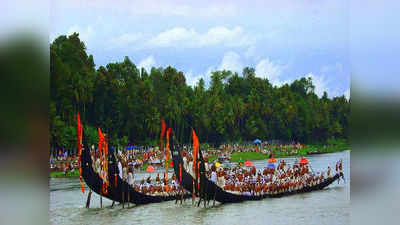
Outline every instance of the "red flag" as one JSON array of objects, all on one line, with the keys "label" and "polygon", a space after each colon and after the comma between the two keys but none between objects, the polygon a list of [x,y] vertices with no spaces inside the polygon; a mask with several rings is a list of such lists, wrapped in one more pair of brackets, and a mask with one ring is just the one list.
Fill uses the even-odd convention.
[{"label": "red flag", "polygon": [[170,134],[172,130],[171,128],[168,128],[166,138],[166,152],[165,150],[166,158],[166,180],[168,183],[168,172],[169,162],[168,164],[169,158],[169,140]]},{"label": "red flag", "polygon": [[179,172],[180,176],[179,177],[180,183],[182,183],[182,166],[180,163],[179,166],[180,174]]},{"label": "red flag", "polygon": [[[81,155],[82,145],[82,128],[79,112],[77,114],[77,142],[78,156],[82,156]],[[80,157],[79,158],[78,160],[80,161]]]},{"label": "red flag", "polygon": [[77,140],[78,158],[78,162],[80,174],[80,184],[82,193],[86,192],[85,191],[84,184],[82,178],[82,169],[80,166],[81,159],[82,143],[82,137],[83,133],[82,132],[82,127],[79,112],[77,114]]},{"label": "red flag", "polygon": [[104,149],[104,153],[107,157],[108,153],[108,143],[106,139],[105,139],[103,135],[103,140],[104,144],[103,148],[104,147],[103,151]]},{"label": "red flag", "polygon": [[80,176],[80,184],[82,193],[86,192],[85,191],[84,184],[82,178],[82,176]]},{"label": "red flag", "polygon": [[161,128],[160,141],[160,145],[159,147],[160,151],[163,151],[163,139],[165,134],[166,126],[165,122],[162,118],[161,123]]},{"label": "red flag", "polygon": [[192,130],[192,134],[193,138],[192,136],[193,142],[193,167],[196,168],[197,160],[197,156],[199,148],[199,143],[198,138],[193,128]]},{"label": "red flag", "polygon": [[164,136],[166,128],[166,125],[164,120],[162,120],[161,123],[161,131],[160,138],[161,140]]},{"label": "red flag", "polygon": [[104,137],[101,131],[100,127],[98,127],[98,132],[99,142],[98,147],[99,155],[103,154],[102,153],[102,149],[103,145]]}]

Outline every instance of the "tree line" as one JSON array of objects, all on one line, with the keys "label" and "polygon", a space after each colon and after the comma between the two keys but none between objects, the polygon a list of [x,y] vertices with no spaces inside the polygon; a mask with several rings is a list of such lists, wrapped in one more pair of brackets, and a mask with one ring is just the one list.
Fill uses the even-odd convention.
[{"label": "tree line", "polygon": [[92,55],[87,54],[85,45],[79,38],[79,34],[75,33],[69,36],[61,35],[50,44],[50,138],[51,147],[57,149],[74,148],[76,141],[76,113],[79,112],[89,143],[97,143],[97,126],[108,135],[110,145],[156,145],[159,137],[161,119],[165,120],[168,126],[173,128],[177,139],[182,143],[189,143],[191,139],[191,131],[193,127],[202,143],[214,143],[246,141],[255,139],[293,141],[304,143],[324,142],[332,138],[348,139],[350,103],[344,96],[328,98],[326,91],[320,99],[315,93],[312,79],[304,77],[279,87],[272,85],[269,80],[257,77],[254,68],[245,67],[241,75],[225,70],[212,72],[210,82],[207,86],[202,78],[194,87],[187,85],[184,73],[170,66],[163,68],[153,68],[149,71],[138,67],[126,56],[122,62],[109,63],[96,69]]}]

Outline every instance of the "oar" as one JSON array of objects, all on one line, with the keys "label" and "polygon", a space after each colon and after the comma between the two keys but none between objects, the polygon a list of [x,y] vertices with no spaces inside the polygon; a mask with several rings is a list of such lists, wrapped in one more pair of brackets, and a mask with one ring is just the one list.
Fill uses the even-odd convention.
[{"label": "oar", "polygon": [[181,185],[180,184],[181,188],[181,199],[180,203],[182,204],[182,202],[184,199],[184,187]]},{"label": "oar", "polygon": [[215,206],[216,190],[216,188],[214,188],[214,195],[213,202],[213,206]]},{"label": "oar", "polygon": [[92,190],[90,190],[88,196],[86,204],[86,208],[89,208],[90,206],[91,197],[92,193]]}]

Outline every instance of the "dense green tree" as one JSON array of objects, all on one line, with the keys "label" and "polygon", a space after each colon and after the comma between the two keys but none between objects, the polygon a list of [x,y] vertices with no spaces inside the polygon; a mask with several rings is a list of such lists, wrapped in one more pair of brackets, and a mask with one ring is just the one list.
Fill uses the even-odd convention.
[{"label": "dense green tree", "polygon": [[173,128],[176,136],[181,143],[189,143],[191,139],[191,128],[195,129],[202,142],[217,143],[235,141],[246,141],[258,138],[265,140],[299,141],[303,143],[324,142],[331,138],[348,138],[350,103],[344,96],[329,99],[326,93],[320,98],[315,94],[312,79],[304,77],[279,87],[272,86],[268,79],[258,78],[254,68],[244,67],[242,74],[234,73],[225,70],[212,72],[209,86],[201,78],[194,87],[187,85],[185,75],[174,67],[144,69],[140,69],[126,56],[122,62],[116,62],[95,68],[93,56],[87,54],[85,44],[79,40],[79,34],[75,33],[69,36],[61,35],[50,44],[50,91],[51,95],[49,108],[50,142],[53,149],[75,149],[76,112],[80,113],[89,142],[95,144],[97,140],[97,126],[109,135],[111,145],[146,144],[156,145],[158,139],[161,119],[165,120],[169,127]]}]

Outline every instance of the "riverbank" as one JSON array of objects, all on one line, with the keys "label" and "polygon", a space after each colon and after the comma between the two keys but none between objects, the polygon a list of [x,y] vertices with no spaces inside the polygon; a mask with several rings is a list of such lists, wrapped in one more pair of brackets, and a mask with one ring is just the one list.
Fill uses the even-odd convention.
[{"label": "riverbank", "polygon": [[[261,151],[235,152],[230,155],[231,162],[238,162],[240,159],[245,160],[263,160],[267,159],[272,152],[275,158],[281,158],[297,156],[298,157],[315,154],[321,154],[337,152],[341,152],[350,149],[350,145],[342,141],[335,141],[325,144],[304,145],[304,148],[298,149],[284,149],[277,147],[269,148],[265,154]],[[217,159],[217,156],[211,155],[208,160],[211,162]]]},{"label": "riverbank", "polygon": [[[292,156],[298,157],[315,154],[321,154],[328,153],[339,152],[350,149],[350,145],[342,140],[332,140],[325,143],[316,144],[308,145],[304,145],[304,147],[299,149],[291,148],[284,148],[276,146],[270,147],[271,148],[266,147],[264,153],[263,151],[235,152],[230,155],[231,162],[238,162],[240,159],[245,160],[263,160],[268,159],[270,153],[273,153],[274,157],[277,158],[294,157]],[[53,178],[79,177],[79,170],[75,169],[66,173],[60,171],[56,171],[50,172],[50,177]],[[209,162],[212,162],[217,159],[217,155],[209,155]],[[146,163],[139,168],[144,172],[150,164]],[[172,166],[169,167],[172,168]]]},{"label": "riverbank", "polygon": [[80,175],[80,173],[78,169],[73,169],[75,170],[69,171],[66,173],[65,173],[62,171],[51,171],[49,175],[50,177],[51,178],[64,178],[79,177]]}]

